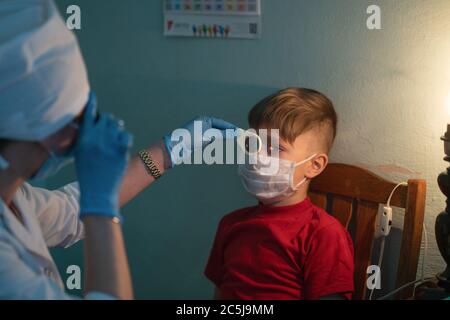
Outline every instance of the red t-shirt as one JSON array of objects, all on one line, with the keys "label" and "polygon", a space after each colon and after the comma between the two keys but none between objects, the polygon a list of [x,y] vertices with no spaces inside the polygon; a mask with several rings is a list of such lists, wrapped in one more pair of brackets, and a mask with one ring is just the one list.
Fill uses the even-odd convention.
[{"label": "red t-shirt", "polygon": [[341,294],[350,299],[354,289],[353,282],[354,263],[352,241],[348,233],[338,221],[323,210],[314,205],[307,199],[295,205],[279,207],[261,205],[238,210],[226,216],[221,220],[204,274],[219,288],[220,299],[248,299],[263,300],[280,299],[284,300],[297,299],[316,299],[335,294]]}]

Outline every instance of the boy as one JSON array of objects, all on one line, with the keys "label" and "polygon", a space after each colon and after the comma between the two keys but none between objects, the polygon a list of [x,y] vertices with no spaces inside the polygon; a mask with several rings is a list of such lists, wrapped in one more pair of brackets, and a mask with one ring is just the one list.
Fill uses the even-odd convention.
[{"label": "boy", "polygon": [[221,220],[204,274],[216,285],[216,299],[256,299],[260,300],[283,299],[350,299],[353,291],[353,247],[351,237],[338,221],[321,209],[313,205],[307,195],[310,181],[324,170],[328,162],[328,155],[336,135],[337,117],[331,101],[319,92],[313,90],[297,88],[288,88],[266,98],[253,107],[248,116],[250,127],[256,129],[274,129],[279,129],[279,158],[271,157],[270,146],[267,155],[261,155],[268,161],[279,160],[278,172],[270,175],[264,174],[259,166],[241,165],[239,170],[244,186],[260,202],[257,206],[241,209],[227,215]]}]

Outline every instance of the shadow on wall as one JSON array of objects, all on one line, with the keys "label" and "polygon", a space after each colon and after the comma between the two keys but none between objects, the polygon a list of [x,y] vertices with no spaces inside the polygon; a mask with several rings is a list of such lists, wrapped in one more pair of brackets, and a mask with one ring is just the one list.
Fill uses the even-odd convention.
[{"label": "shadow on wall", "polygon": [[[213,291],[213,285],[203,276],[203,272],[219,220],[224,215],[238,208],[256,204],[254,199],[248,196],[242,187],[234,165],[205,166],[192,165],[175,168],[160,180],[145,191],[123,209],[125,219],[124,230],[136,298],[141,299],[211,299]],[[129,130],[135,134],[135,151],[157,140],[165,134],[187,122],[197,115],[209,115],[219,117],[234,123],[240,127],[247,128],[247,114],[251,107],[262,98],[278,90],[278,88],[233,84],[192,81],[175,81],[145,77],[118,76],[109,79],[95,78],[95,74],[91,82],[98,95],[100,109],[114,114],[124,119]],[[81,243],[72,248],[51,250],[65,282],[68,277],[66,268],[71,265],[83,266]],[[67,168],[57,177],[51,179],[47,185],[51,189],[76,179],[72,168]],[[82,290],[73,290],[67,292],[80,295]]]}]

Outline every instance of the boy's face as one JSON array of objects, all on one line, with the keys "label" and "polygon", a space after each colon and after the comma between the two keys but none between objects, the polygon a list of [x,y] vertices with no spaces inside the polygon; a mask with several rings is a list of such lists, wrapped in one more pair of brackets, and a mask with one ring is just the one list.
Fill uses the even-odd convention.
[{"label": "boy's face", "polygon": [[[296,185],[302,181],[306,176],[309,180],[321,173],[328,163],[328,157],[324,148],[321,143],[322,139],[318,138],[319,133],[318,130],[310,130],[300,135],[291,143],[280,137],[279,140],[279,144],[278,148],[279,158],[289,160],[295,163],[301,162],[315,154],[317,155],[312,160],[307,162],[300,166],[296,167],[294,175],[294,185]],[[263,141],[263,143],[267,143],[267,151],[269,156],[276,156],[276,146],[271,145],[271,129],[267,129],[267,141]],[[308,184],[304,184],[306,187]]]}]

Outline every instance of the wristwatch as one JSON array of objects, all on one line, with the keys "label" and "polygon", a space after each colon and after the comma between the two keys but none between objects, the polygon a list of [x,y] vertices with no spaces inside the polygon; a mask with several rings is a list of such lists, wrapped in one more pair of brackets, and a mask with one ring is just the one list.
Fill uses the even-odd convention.
[{"label": "wristwatch", "polygon": [[142,160],[149,175],[153,176],[155,179],[155,180],[160,178],[162,175],[160,171],[155,164],[153,160],[150,156],[148,152],[145,150],[141,150],[139,153],[140,159]]}]

